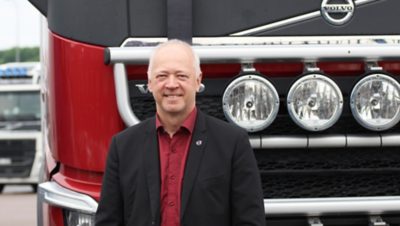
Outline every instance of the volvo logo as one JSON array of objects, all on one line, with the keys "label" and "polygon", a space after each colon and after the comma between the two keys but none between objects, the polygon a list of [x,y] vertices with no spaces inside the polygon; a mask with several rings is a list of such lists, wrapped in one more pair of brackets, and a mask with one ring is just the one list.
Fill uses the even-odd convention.
[{"label": "volvo logo", "polygon": [[134,86],[136,86],[141,94],[148,94],[149,92],[147,85],[148,84],[137,84]]},{"label": "volvo logo", "polygon": [[[353,0],[323,0],[321,6],[321,13],[324,19],[328,22],[334,25],[342,25],[348,22],[352,17],[354,13],[355,6],[354,5]],[[338,3],[341,2],[340,4]]]}]

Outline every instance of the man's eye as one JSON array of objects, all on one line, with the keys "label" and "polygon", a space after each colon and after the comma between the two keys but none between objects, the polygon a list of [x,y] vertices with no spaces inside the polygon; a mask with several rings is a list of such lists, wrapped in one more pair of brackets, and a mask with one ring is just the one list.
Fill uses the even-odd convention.
[{"label": "man's eye", "polygon": [[161,79],[166,77],[166,75],[164,74],[157,74],[156,77],[157,79]]},{"label": "man's eye", "polygon": [[184,74],[180,74],[179,73],[178,78],[183,79],[189,78],[188,77],[188,75]]}]

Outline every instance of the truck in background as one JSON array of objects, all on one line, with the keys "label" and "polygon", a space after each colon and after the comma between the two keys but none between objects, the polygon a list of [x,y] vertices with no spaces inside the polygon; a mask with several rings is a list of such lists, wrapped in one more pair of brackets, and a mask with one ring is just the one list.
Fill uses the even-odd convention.
[{"label": "truck in background", "polygon": [[155,111],[153,99],[146,86],[147,59],[154,45],[174,37],[191,42],[201,57],[204,87],[197,97],[198,108],[209,114],[247,129],[261,172],[267,221],[268,226],[375,225],[400,225],[400,84],[400,32],[398,28],[400,0],[247,0],[168,0],[164,1],[120,0],[109,1],[103,0],[29,0],[45,17],[42,48],[44,117],[43,130],[45,161],[43,180],[38,189],[38,225],[66,226],[93,225],[109,143],[114,134],[153,115]]},{"label": "truck in background", "polygon": [[40,62],[18,62],[14,63],[9,63],[0,65],[0,193],[6,184],[26,184],[31,185],[34,191],[36,192],[39,179],[39,173],[43,160],[41,133],[41,113],[40,90]]}]

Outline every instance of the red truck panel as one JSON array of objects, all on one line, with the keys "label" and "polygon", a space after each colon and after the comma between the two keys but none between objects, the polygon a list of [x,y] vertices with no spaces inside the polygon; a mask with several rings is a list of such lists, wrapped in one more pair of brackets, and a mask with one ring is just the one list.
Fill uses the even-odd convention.
[{"label": "red truck panel", "polygon": [[50,46],[49,51],[49,73],[47,82],[48,92],[49,116],[48,120],[50,148],[56,160],[70,167],[90,171],[96,171],[98,172],[103,170],[110,140],[113,134],[123,129],[124,125],[119,116],[116,103],[112,67],[103,64],[103,48],[98,46],[83,44],[62,37],[50,32],[49,43]]}]

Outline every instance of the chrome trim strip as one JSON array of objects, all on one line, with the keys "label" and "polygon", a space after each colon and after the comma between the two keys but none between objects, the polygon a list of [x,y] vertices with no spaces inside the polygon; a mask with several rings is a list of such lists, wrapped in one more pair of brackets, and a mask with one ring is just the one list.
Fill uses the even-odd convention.
[{"label": "chrome trim strip", "polygon": [[[301,22],[315,18],[321,16],[321,10],[317,10],[319,11],[315,11],[301,15],[278,21],[268,24],[249,29],[234,33],[230,34],[230,36],[245,36],[254,35],[258,33],[263,32],[277,28],[278,28]],[[354,1],[354,6],[358,6],[373,2],[380,1],[378,0],[358,0]]]},{"label": "chrome trim strip", "polygon": [[114,66],[114,75],[115,89],[117,100],[117,104],[120,115],[122,119],[128,127],[136,124],[140,122],[140,121],[136,116],[132,110],[130,103],[128,84],[125,66],[121,63],[116,63]]},{"label": "chrome trim strip", "polygon": [[264,199],[265,212],[267,216],[282,215],[319,216],[333,214],[363,214],[376,215],[386,213],[399,212],[400,200],[400,196],[387,196],[383,197],[363,197],[329,198],[290,199]]},{"label": "chrome trim strip", "polygon": [[277,28],[286,26],[297,23],[315,18],[321,16],[321,14],[320,10],[312,12],[290,18],[278,21],[268,24],[253,28],[234,33],[230,34],[230,36],[247,36],[254,35],[258,33],[263,32]]},{"label": "chrome trim strip", "polygon": [[[234,62],[249,63],[256,62],[260,60],[269,60],[273,61],[281,59],[312,61],[320,59],[354,59],[377,60],[384,58],[400,58],[400,45],[394,44],[389,44],[381,45],[377,44],[365,45],[342,45],[310,44],[308,45],[236,45],[214,46],[194,46],[193,48],[198,54],[203,63]],[[110,62],[115,63],[142,64],[147,64],[151,52],[154,47],[109,47],[110,57]]]},{"label": "chrome trim strip", "polygon": [[58,207],[64,208],[71,209],[90,214],[94,214],[97,210],[98,204],[94,199],[87,195],[76,192],[65,188],[53,181],[49,181],[51,182],[46,182],[39,184],[38,191],[38,202],[45,202],[51,205],[60,206]]},{"label": "chrome trim strip", "polygon": [[[271,37],[263,36],[248,36],[244,37],[236,36],[212,37],[193,37],[193,46],[211,45],[215,46],[222,45],[297,45],[302,44],[306,45],[313,44],[325,44],[356,45],[377,44],[381,45],[390,44],[400,44],[399,35],[369,35],[359,36],[354,35],[350,36],[275,36]],[[121,46],[122,47],[134,47],[153,46],[158,43],[162,43],[167,41],[167,38],[151,37],[142,38],[134,37],[130,37],[125,40]],[[130,45],[129,42],[134,42],[134,45]]]}]

